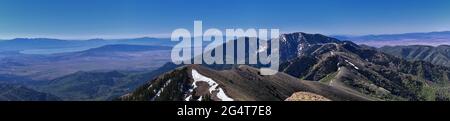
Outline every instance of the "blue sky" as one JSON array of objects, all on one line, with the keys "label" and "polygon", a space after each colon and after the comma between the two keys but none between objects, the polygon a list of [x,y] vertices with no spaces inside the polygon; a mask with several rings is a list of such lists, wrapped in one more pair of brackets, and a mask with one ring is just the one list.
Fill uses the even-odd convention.
[{"label": "blue sky", "polygon": [[0,39],[24,37],[78,38],[82,39],[95,38],[128,38],[145,36],[156,37],[168,36],[175,28],[184,28],[193,29],[193,20],[202,20],[204,29],[215,27],[220,29],[231,28],[278,28],[282,32],[291,32],[300,31],[312,33],[356,35],[369,34],[384,34],[414,32],[421,32],[450,30],[450,0],[444,0],[0,0]]}]

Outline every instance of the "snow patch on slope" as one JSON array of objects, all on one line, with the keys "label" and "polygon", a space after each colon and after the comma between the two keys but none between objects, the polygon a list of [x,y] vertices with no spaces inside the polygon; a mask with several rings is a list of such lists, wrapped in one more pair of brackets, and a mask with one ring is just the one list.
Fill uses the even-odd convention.
[{"label": "snow patch on slope", "polygon": [[[152,101],[158,97],[160,96],[160,95],[164,90],[166,86],[170,84],[171,80],[169,78],[169,80],[165,82],[162,88],[160,88],[160,89],[155,96],[151,99]],[[152,91],[155,92],[155,90]]]},{"label": "snow patch on slope", "polygon": [[210,87],[209,90],[210,93],[212,94],[213,91],[218,91],[217,96],[217,97],[223,101],[233,101],[233,99],[226,95],[222,88],[218,87],[218,85],[215,81],[210,78],[204,76],[197,72],[196,70],[192,69],[192,76],[194,80],[193,85],[193,89],[195,89],[197,87],[196,82],[203,81],[208,83]]},{"label": "snow patch on slope", "polygon": [[359,68],[349,61],[347,60],[344,61],[346,62],[352,66],[356,69],[359,70]]},{"label": "snow patch on slope", "polygon": [[190,99],[192,96],[193,95],[189,95],[189,96],[185,98],[185,101],[190,101]]}]

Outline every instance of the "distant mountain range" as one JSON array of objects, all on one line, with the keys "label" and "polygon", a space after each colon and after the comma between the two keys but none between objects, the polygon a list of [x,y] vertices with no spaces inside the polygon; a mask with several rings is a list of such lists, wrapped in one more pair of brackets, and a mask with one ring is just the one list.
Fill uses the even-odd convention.
[{"label": "distant mountain range", "polygon": [[145,45],[133,45],[118,44],[114,45],[107,45],[82,51],[42,55],[34,54],[25,54],[14,52],[0,52],[3,57],[0,56],[0,74],[23,76],[36,80],[49,80],[79,71],[106,71],[121,70],[125,71],[150,70],[158,68],[170,60],[170,51],[171,47],[167,46]]},{"label": "distant mountain range", "polygon": [[0,52],[9,51],[18,51],[27,54],[50,54],[59,53],[72,52],[81,51],[93,48],[101,47],[102,46],[116,44],[139,45],[150,45],[167,46],[171,46],[176,43],[169,40],[171,39],[159,38],[153,38],[143,37],[145,38],[124,39],[120,39],[106,40],[102,39],[80,40],[63,40],[59,39],[41,38],[18,38],[10,40],[4,40],[0,41]]},{"label": "distant mountain range", "polygon": [[343,40],[349,40],[354,42],[358,44],[363,44],[376,47],[388,46],[403,45],[429,45],[433,46],[444,45],[450,45],[450,31],[443,31],[441,32],[432,32],[416,33],[394,34],[371,35],[357,36],[348,36],[342,35],[332,36],[334,37]]}]

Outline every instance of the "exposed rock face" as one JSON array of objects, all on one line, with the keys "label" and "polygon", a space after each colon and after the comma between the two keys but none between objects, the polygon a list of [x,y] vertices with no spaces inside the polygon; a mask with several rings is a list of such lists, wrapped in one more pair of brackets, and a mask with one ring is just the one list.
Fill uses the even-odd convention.
[{"label": "exposed rock face", "polygon": [[295,93],[284,101],[331,101],[331,100],[327,98],[320,95],[314,94],[315,93],[305,92],[297,92]]}]

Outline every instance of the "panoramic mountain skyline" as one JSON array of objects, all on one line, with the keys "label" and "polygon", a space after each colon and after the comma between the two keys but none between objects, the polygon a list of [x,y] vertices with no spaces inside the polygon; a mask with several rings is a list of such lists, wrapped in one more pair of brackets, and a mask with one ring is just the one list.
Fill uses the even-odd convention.
[{"label": "panoramic mountain skyline", "polygon": [[0,100],[1,114],[15,118],[89,118],[95,117],[134,120],[146,119],[185,120],[242,120],[317,119],[341,117],[346,120],[359,116],[383,119],[387,117],[415,118],[424,117],[431,120],[449,113],[450,91],[450,0],[0,0]]},{"label": "panoramic mountain skyline", "polygon": [[[296,100],[304,97],[313,98],[322,98],[329,100],[406,100],[414,101],[421,100],[449,100],[450,93],[447,89],[450,69],[447,62],[448,45],[433,49],[403,49],[396,47],[389,49],[358,45],[350,41],[341,40],[323,35],[297,32],[280,35],[280,67],[278,75],[268,76],[261,76],[257,69],[266,65],[225,65],[217,64],[209,65],[205,64],[195,65],[175,65],[167,58],[171,47],[169,43],[165,46],[151,45],[163,43],[168,40],[130,40],[113,43],[107,43],[103,46],[82,51],[50,54],[26,54],[15,51],[5,51],[0,53],[0,82],[12,85],[5,86],[3,90],[15,90],[11,92],[28,92],[24,95],[20,93],[4,93],[2,100],[61,100],[215,100],[289,100]],[[249,87],[257,84],[266,91],[256,91]],[[17,41],[25,45],[33,40]],[[256,92],[264,93],[265,97],[255,96]],[[167,91],[172,88],[184,89],[181,91]],[[260,53],[270,50],[272,48],[264,48]],[[59,39],[60,43],[73,44]],[[188,68],[194,67],[198,74]],[[142,43],[142,41],[151,42],[153,43]],[[172,86],[175,82],[179,86]],[[57,47],[61,45],[51,44]],[[286,85],[295,84],[291,87]],[[212,80],[204,80],[208,78]]]}]

